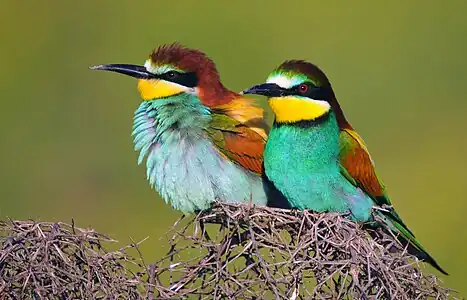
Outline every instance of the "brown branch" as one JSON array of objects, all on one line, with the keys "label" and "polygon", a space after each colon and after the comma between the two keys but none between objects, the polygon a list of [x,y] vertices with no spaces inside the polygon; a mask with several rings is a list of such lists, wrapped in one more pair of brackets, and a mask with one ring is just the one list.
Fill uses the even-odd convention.
[{"label": "brown branch", "polygon": [[[244,299],[266,298],[289,299],[294,295],[298,299],[401,299],[429,298],[446,299],[453,297],[454,292],[441,286],[440,281],[435,276],[423,273],[416,258],[408,254],[392,234],[379,230],[373,232],[379,237],[377,242],[359,225],[338,214],[321,214],[243,205],[217,203],[210,211],[199,214],[192,219],[191,226],[173,230],[171,235],[180,239],[170,239],[173,253],[189,252],[193,255],[201,255],[197,263],[192,261],[186,270],[176,270],[181,276],[172,284],[183,283],[171,296],[181,298],[197,296],[201,298],[214,295],[219,299],[237,297]],[[202,232],[193,230],[199,222],[206,228],[211,224],[218,224],[221,228],[209,230],[210,239],[205,238]],[[168,268],[159,268],[158,278],[160,286],[155,290],[166,288],[163,278],[174,272]],[[158,263],[168,265],[178,262],[170,253]],[[214,256],[218,263],[209,263]],[[186,243],[192,247],[186,248]],[[202,249],[206,256],[202,256]]]},{"label": "brown branch", "polygon": [[[115,241],[93,230],[81,229],[72,224],[9,220],[0,223],[0,300],[6,294],[16,299],[103,299],[153,299],[168,298],[227,299],[232,298],[255,299],[449,299],[457,294],[445,288],[437,277],[422,272],[416,259],[410,255],[391,233],[381,230],[371,231],[372,238],[367,230],[338,214],[319,214],[308,212],[241,205],[216,203],[212,209],[187,218],[177,220],[160,242],[167,242],[170,249],[167,254],[152,264],[146,264],[139,248],[139,243],[134,242],[116,251],[107,251],[104,246]],[[126,253],[131,249],[136,250],[137,256],[133,257]]]}]

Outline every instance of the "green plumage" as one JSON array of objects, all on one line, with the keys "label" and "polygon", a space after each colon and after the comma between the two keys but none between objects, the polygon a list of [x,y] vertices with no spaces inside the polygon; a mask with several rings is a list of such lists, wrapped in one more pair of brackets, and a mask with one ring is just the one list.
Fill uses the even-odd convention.
[{"label": "green plumage", "polygon": [[303,127],[295,124],[275,124],[269,135],[264,157],[266,175],[289,201],[292,206],[301,209],[310,209],[318,212],[333,211],[344,213],[349,212],[354,220],[364,222],[370,219],[373,202],[365,193],[356,187],[342,175],[340,165],[338,161],[339,151],[339,129],[334,114],[331,113],[319,122],[314,123],[305,121]]},{"label": "green plumage", "polygon": [[395,211],[387,194],[385,186],[376,174],[373,162],[363,140],[346,119],[333,91],[327,76],[314,64],[300,60],[290,60],[283,63],[269,75],[266,83],[255,85],[245,90],[244,94],[257,94],[267,96],[271,107],[277,118],[269,136],[265,149],[264,160],[265,172],[268,178],[287,199],[292,207],[320,212],[332,212],[349,213],[352,219],[372,226],[385,227],[395,233],[411,254],[429,263],[442,273],[447,274],[427,252]]},{"label": "green plumage", "polygon": [[135,149],[141,152],[137,163],[143,163],[146,156],[146,163],[147,177],[151,185],[155,187],[166,202],[170,202],[173,208],[186,213],[208,209],[214,200],[229,202],[247,202],[251,200],[253,204],[266,205],[267,201],[266,191],[261,176],[242,167],[224,156],[217,145],[225,145],[225,132],[234,132],[240,123],[231,118],[219,114],[211,113],[210,108],[204,106],[196,96],[188,94],[182,94],[176,96],[150,101],[143,102],[135,112],[133,130]]},{"label": "green plumage", "polygon": [[[332,212],[349,213],[353,220],[361,222],[369,222],[373,226],[383,226],[393,231],[401,237],[402,241],[408,241],[411,248],[419,258],[427,261],[443,273],[447,274],[425,250],[392,207],[388,197],[371,197],[360,188],[358,183],[353,179],[339,161],[340,150],[340,131],[334,114],[331,110],[327,115],[316,121],[302,121],[295,123],[274,124],[269,136],[264,155],[265,172],[267,176],[289,201],[292,207],[320,212]],[[376,222],[373,216],[372,212],[383,220],[383,224]],[[373,206],[380,208],[373,211]]]}]

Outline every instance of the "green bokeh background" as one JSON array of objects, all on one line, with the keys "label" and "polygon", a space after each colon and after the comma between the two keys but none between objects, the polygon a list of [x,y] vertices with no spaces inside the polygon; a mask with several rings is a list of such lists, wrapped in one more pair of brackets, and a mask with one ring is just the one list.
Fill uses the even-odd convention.
[{"label": "green bokeh background", "polygon": [[104,63],[143,63],[152,49],[160,44],[177,41],[204,51],[216,62],[225,85],[237,91],[264,80],[269,71],[285,59],[297,58],[311,60],[323,68],[330,78],[348,118],[364,138],[401,216],[438,261],[452,275],[445,278],[448,286],[467,294],[464,276],[467,265],[467,184],[466,180],[467,126],[467,17],[467,2],[461,1],[287,1],[137,1],[4,1],[0,2],[0,88],[1,98],[0,121],[0,217],[29,218],[45,221],[69,221],[74,218],[78,226],[95,228],[112,236],[123,244],[150,236],[141,248],[149,262],[166,251],[159,238],[179,215],[162,202],[146,181],[144,168],[137,165],[130,135],[133,112],[140,102],[135,80],[119,75],[88,70],[89,65]]}]

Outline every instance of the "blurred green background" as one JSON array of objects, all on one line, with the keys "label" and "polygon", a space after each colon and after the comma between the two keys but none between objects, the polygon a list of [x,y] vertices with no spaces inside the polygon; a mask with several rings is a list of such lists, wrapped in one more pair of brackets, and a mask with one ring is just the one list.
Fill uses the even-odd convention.
[{"label": "blurred green background", "polygon": [[149,262],[166,251],[159,238],[179,215],[162,202],[146,181],[144,168],[137,165],[130,134],[133,113],[140,101],[136,88],[136,81],[125,76],[88,70],[89,65],[105,63],[143,63],[151,50],[161,44],[177,41],[204,51],[216,62],[225,85],[237,91],[264,80],[270,70],[286,59],[297,58],[311,60],[323,68],[330,78],[347,116],[364,138],[377,164],[379,173],[389,188],[393,202],[402,217],[429,251],[450,274],[445,280],[448,286],[467,294],[464,276],[467,265],[467,184],[466,180],[467,160],[467,98],[467,1],[397,1],[385,2],[367,1],[215,1],[25,1],[3,0],[0,5],[0,90],[1,94],[0,127],[1,144],[0,151],[0,217],[29,218],[45,221],[74,219],[79,227],[92,227],[109,234],[123,244],[150,236],[141,248]]}]

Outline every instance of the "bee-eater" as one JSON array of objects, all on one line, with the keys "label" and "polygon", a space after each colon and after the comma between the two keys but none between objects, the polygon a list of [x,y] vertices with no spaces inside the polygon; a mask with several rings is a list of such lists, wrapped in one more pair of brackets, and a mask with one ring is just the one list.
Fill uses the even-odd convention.
[{"label": "bee-eater", "polygon": [[[404,242],[408,242],[409,250],[419,258],[425,260],[441,272],[447,274],[424,249],[393,208],[385,187],[376,174],[373,162],[363,140],[346,119],[338,103],[330,83],[325,74],[316,65],[300,60],[291,60],[283,63],[270,74],[265,83],[254,86],[244,91],[243,94],[257,94],[267,96],[269,104],[275,115],[275,120],[270,132],[264,154],[265,173],[278,190],[282,192],[292,207],[320,212],[332,212],[350,213],[352,220],[384,226],[397,233]],[[383,220],[385,224],[378,224],[373,216],[372,211]]]},{"label": "bee-eater", "polygon": [[131,76],[138,79],[138,89],[143,101],[134,114],[132,135],[134,139],[135,150],[139,152],[138,164],[142,163],[146,157],[147,180],[174,209],[187,213],[208,209],[214,200],[229,202],[246,202],[266,206],[268,192],[263,185],[262,172],[263,154],[268,128],[263,118],[263,109],[253,105],[252,100],[230,90],[222,84],[214,62],[199,50],[187,48],[177,43],[167,45],[163,45],[153,51],[143,66],[124,64],[110,64],[91,67],[91,69],[111,71]]}]

